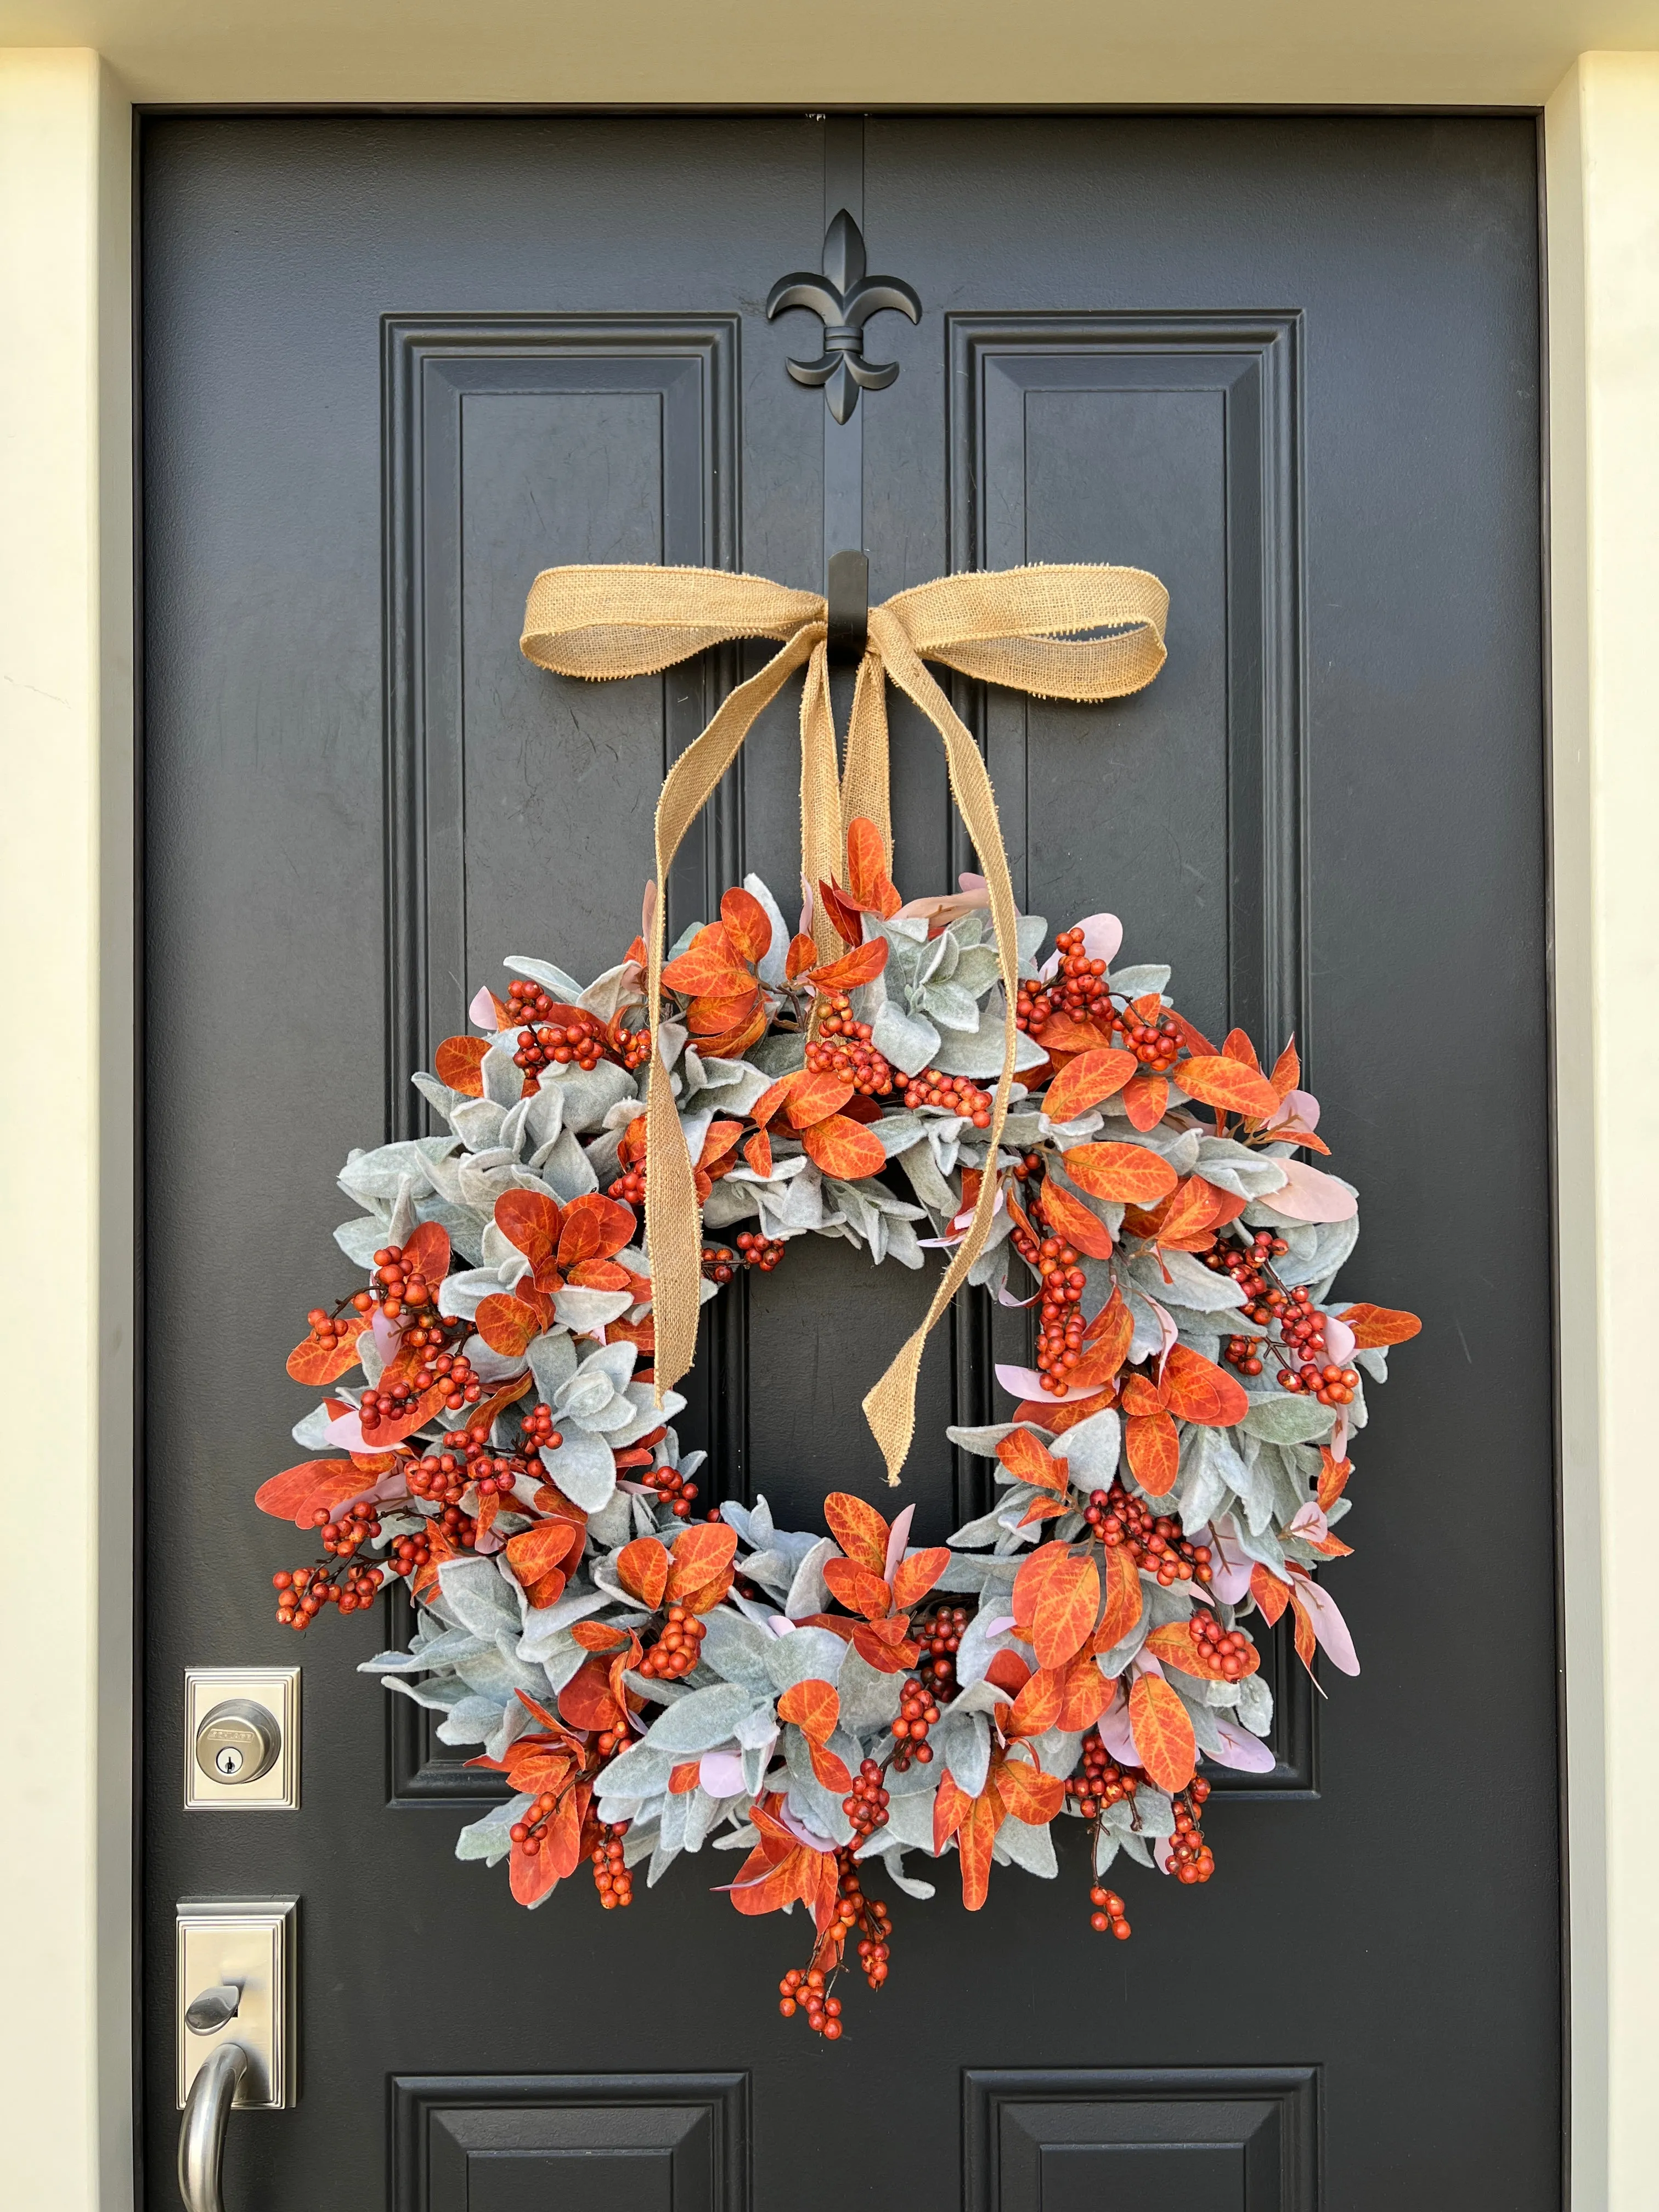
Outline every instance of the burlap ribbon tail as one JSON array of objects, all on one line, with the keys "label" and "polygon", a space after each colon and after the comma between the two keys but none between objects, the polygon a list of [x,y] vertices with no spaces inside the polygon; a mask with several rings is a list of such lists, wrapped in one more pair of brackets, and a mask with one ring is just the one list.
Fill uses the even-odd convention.
[{"label": "burlap ribbon tail", "polygon": [[[870,611],[867,648],[858,671],[843,769],[839,769],[829,678],[825,599],[759,578],[712,570],[616,565],[546,569],[530,591],[520,648],[532,662],[559,674],[601,681],[658,672],[722,643],[748,639],[778,640],[779,650],[758,673],[735,689],[666,775],[655,817],[656,883],[664,885],[679,844],[744,743],[755,720],[801,666],[801,866],[807,884],[844,876],[845,827],[857,815],[877,823],[892,860],[884,684],[890,679],[929,720],[944,744],[951,793],[985,872],[1004,998],[1004,1056],[986,1138],[994,1159],[1008,1108],[1016,1054],[1017,913],[993,790],[979,748],[926,665],[932,659],[978,679],[1048,698],[1096,702],[1141,690],[1162,667],[1168,592],[1152,574],[1109,566],[1045,566],[955,575],[905,591]],[[646,1240],[652,1274],[658,1388],[674,1383],[693,1364],[701,1292],[701,1219],[690,1154],[681,1135],[669,1070],[654,1042],[647,1080]],[[915,1382],[927,1337],[969,1273],[991,1229],[998,1178],[985,1175],[969,1227],[937,1286],[925,1318],[862,1402],[895,1483],[914,1435]],[[653,1042],[660,1020],[665,901],[657,897],[648,933],[647,1015]],[[817,900],[813,928],[822,957],[833,957],[841,945]]]}]

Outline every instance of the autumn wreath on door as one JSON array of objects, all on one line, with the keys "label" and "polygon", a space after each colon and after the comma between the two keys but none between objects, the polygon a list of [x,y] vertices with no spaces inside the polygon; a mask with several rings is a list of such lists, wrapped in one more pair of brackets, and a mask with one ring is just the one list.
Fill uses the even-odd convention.
[{"label": "autumn wreath on door", "polygon": [[[1319,1571],[1344,1554],[1351,1440],[1414,1317],[1334,1291],[1358,1232],[1354,1188],[1307,1157],[1327,1152],[1292,1042],[1267,1063],[1238,1029],[1215,1045],[1179,1012],[1166,966],[1122,957],[1123,927],[1103,912],[1060,927],[1017,911],[984,763],[925,662],[1047,696],[1096,700],[1139,689],[1162,665],[1163,587],[1132,569],[1041,568],[943,580],[872,610],[842,767],[830,714],[823,600],[755,579],[677,569],[550,570],[532,590],[523,648],[545,667],[596,679],[658,670],[730,637],[780,644],[670,772],[657,812],[657,880],[768,700],[802,669],[802,909],[797,927],[754,875],[670,945],[648,889],[640,936],[595,980],[520,954],[415,1081],[434,1133],[351,1153],[338,1181],[360,1210],[335,1236],[356,1278],[313,1310],[288,1371],[324,1395],[293,1431],[309,1455],[258,1489],[258,1505],[316,1536],[323,1559],[276,1574],[279,1620],[298,1629],[404,1583],[417,1616],[410,1644],[368,1662],[513,1793],[459,1835],[459,1856],[507,1864],[514,1896],[534,1906],[586,1861],[609,1908],[685,1855],[742,1853],[720,1887],[748,1916],[805,1905],[815,1936],[778,2001],[830,2039],[843,2025],[836,1979],[850,1948],[872,1988],[888,1978],[891,1914],[866,1885],[875,1864],[908,1896],[934,1893],[904,1860],[956,1857],[964,1905],[982,1905],[994,1863],[1054,1877],[1057,1821],[1087,1831],[1093,1928],[1127,1938],[1126,1904],[1104,1881],[1120,1854],[1188,1885],[1211,1878],[1205,1766],[1270,1772],[1272,1705],[1252,1629],[1291,1613],[1299,1658],[1358,1671],[1352,1641]],[[996,1504],[939,1547],[910,1543],[911,1514],[832,1492],[821,1531],[779,1529],[765,1501],[724,1502],[674,1428],[700,1305],[744,1269],[771,1275],[807,1235],[911,1269],[946,1255],[928,1317],[865,1402],[895,1479],[909,1445],[915,1370],[927,1330],[964,1283],[1033,1314],[1033,1364],[998,1367],[1007,1418],[949,1437],[989,1462]],[[954,892],[905,898],[891,878],[884,688],[894,681],[934,723],[981,867]]]}]

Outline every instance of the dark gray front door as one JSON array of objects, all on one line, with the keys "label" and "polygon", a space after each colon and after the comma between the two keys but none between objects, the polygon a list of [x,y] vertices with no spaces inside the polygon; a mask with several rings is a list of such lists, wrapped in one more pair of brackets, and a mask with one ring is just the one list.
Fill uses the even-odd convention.
[{"label": "dark gray front door", "polygon": [[[226,2166],[229,2212],[1395,2212],[1559,2197],[1560,2034],[1543,931],[1536,143],[1524,120],[872,117],[860,139],[818,118],[207,118],[150,122],[143,137],[143,395],[148,889],[147,1902],[149,2181],[173,2202],[173,1911],[183,1896],[300,1893],[302,2097],[283,2116],[236,2117]],[[349,1285],[330,1236],[347,1148],[407,1124],[407,1074],[504,957],[533,951],[586,976],[617,958],[635,928],[664,760],[701,727],[738,657],[665,679],[584,688],[539,674],[517,652],[525,587],[540,568],[591,560],[728,565],[817,586],[824,548],[822,398],[791,383],[785,358],[816,349],[817,324],[763,318],[769,285],[815,264],[835,193],[860,189],[872,265],[908,280],[925,313],[870,334],[899,381],[861,407],[863,532],[878,598],[952,568],[1115,560],[1156,570],[1173,592],[1170,664],[1149,691],[1102,710],[963,688],[995,778],[1018,895],[1054,926],[1110,908],[1134,957],[1173,963],[1182,1006],[1207,1029],[1241,1020],[1273,1050],[1294,1024],[1337,1165],[1364,1195],[1365,1286],[1420,1311],[1358,1453],[1356,1551],[1334,1578],[1365,1672],[1314,1698],[1278,1653],[1278,1771],[1212,1809],[1217,1879],[1197,1892],[1140,1875],[1130,1892],[1134,1936],[1103,1944],[1079,1852],[1046,1885],[1003,1873],[978,1917],[896,1899],[892,1978],[851,1999],[838,2046],[776,2016],[775,1978],[803,1954],[799,1920],[740,1921],[694,1860],[604,1915],[583,1881],[526,1918],[498,1875],[456,1863],[453,1834],[483,1786],[356,1668],[397,1625],[329,1619],[301,1642],[272,1618],[270,1578],[296,1546],[252,1506],[308,1401],[283,1376],[304,1313]],[[783,1525],[812,1526],[826,1489],[878,1494],[879,1468],[857,1410],[927,1294],[926,1280],[809,1238],[720,1310],[699,1364],[691,1416],[714,1447],[719,1494],[766,1492]],[[181,1678],[185,1666],[301,1662],[304,1801],[259,1817],[180,1810]],[[784,698],[672,886],[680,922],[747,866],[795,879],[793,699]],[[991,1418],[989,1356],[1020,1318],[969,1305],[929,1353],[907,1493],[936,1541],[979,1480],[943,1441],[951,1419]],[[896,716],[898,878],[909,893],[945,888],[956,850],[937,744]]]}]

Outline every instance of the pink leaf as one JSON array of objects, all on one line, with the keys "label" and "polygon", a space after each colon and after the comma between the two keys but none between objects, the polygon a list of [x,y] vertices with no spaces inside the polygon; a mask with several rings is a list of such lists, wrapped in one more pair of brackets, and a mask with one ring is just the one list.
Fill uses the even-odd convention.
[{"label": "pink leaf", "polygon": [[722,1751],[714,1751],[703,1754],[700,1762],[699,1778],[701,1785],[712,1797],[724,1798],[747,1795],[740,1757],[736,1753]]},{"label": "pink leaf", "polygon": [[1249,1590],[1253,1562],[1237,1542],[1231,1517],[1225,1516],[1214,1529],[1212,1538],[1214,1554],[1211,1593],[1219,1603],[1238,1604]]},{"label": "pink leaf", "polygon": [[1311,1224],[1331,1223],[1352,1218],[1357,1211],[1357,1197],[1352,1190],[1335,1177],[1298,1159],[1287,1158],[1279,1162],[1286,1175],[1286,1186],[1266,1194],[1264,1202],[1282,1215]]},{"label": "pink leaf", "polygon": [[1075,1389],[1069,1387],[1062,1393],[1054,1394],[1046,1391],[1044,1376],[1039,1370],[1000,1363],[996,1366],[997,1377],[1002,1387],[1018,1399],[1041,1402],[1048,1399],[1057,1404],[1070,1401],[1078,1401],[1100,1394],[1110,1386],[1103,1382]]},{"label": "pink leaf", "polygon": [[1285,1095],[1276,1112],[1263,1125],[1267,1131],[1292,1123],[1310,1133],[1316,1129],[1320,1115],[1319,1102],[1309,1092],[1294,1089]]},{"label": "pink leaf", "polygon": [[1316,1503],[1310,1500],[1300,1507],[1285,1531],[1285,1534],[1304,1538],[1312,1543],[1322,1541],[1328,1534],[1327,1517]]},{"label": "pink leaf", "polygon": [[1323,1322],[1325,1347],[1330,1359],[1339,1364],[1346,1366],[1351,1362],[1355,1348],[1354,1333],[1345,1322],[1334,1315],[1325,1315]]},{"label": "pink leaf", "polygon": [[1334,1664],[1345,1674],[1357,1676],[1361,1670],[1347,1626],[1334,1600],[1319,1584],[1305,1575],[1297,1574],[1292,1587],[1306,1611],[1317,1639]]},{"label": "pink leaf", "polygon": [[496,1016],[493,996],[487,986],[481,986],[468,1006],[468,1018],[477,1027],[494,1031],[496,1026]]},{"label": "pink leaf", "polygon": [[[1098,914],[1086,917],[1080,922],[1073,926],[1082,931],[1084,949],[1089,958],[1104,960],[1109,969],[1121,947],[1124,927],[1117,916],[1109,914]],[[1058,970],[1059,955],[1055,952],[1042,967],[1039,973],[1045,981]]]},{"label": "pink leaf", "polygon": [[1270,1772],[1277,1764],[1273,1752],[1259,1738],[1218,1715],[1212,1715],[1224,1747],[1219,1753],[1209,1754],[1229,1767],[1260,1773]]},{"label": "pink leaf", "polygon": [[1147,1302],[1158,1319],[1163,1334],[1163,1341],[1158,1361],[1158,1378],[1161,1386],[1169,1353],[1178,1340],[1179,1330],[1172,1317],[1158,1302],[1148,1296]]},{"label": "pink leaf", "polygon": [[1140,1755],[1135,1746],[1130,1723],[1127,1694],[1121,1681],[1116,1686],[1112,1701],[1097,1723],[1097,1732],[1108,1753],[1121,1765],[1139,1766]]},{"label": "pink leaf", "polygon": [[1159,1837],[1154,1841],[1153,1856],[1155,1863],[1159,1870],[1167,1875],[1171,1873],[1172,1854],[1172,1838],[1169,1837]]},{"label": "pink leaf", "polygon": [[890,1585],[896,1568],[903,1559],[915,1510],[914,1502],[899,1514],[891,1525],[886,1550],[884,1577]]}]

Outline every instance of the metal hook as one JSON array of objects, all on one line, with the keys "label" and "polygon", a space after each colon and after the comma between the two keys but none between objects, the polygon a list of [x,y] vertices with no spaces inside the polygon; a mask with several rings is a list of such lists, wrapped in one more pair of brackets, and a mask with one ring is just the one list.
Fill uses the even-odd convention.
[{"label": "metal hook", "polygon": [[862,660],[867,647],[869,599],[869,562],[863,550],[842,550],[831,556],[827,565],[826,589],[829,659],[833,665],[855,665]]}]

